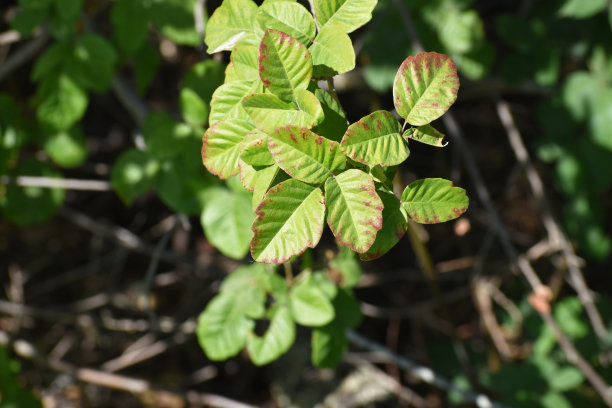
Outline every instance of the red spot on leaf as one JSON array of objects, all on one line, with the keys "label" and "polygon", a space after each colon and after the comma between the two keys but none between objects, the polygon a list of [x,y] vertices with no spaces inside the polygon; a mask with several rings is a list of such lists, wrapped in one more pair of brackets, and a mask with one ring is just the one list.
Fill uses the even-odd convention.
[{"label": "red spot on leaf", "polygon": [[315,143],[318,145],[321,145],[322,143],[322,137],[320,136],[315,139]]}]

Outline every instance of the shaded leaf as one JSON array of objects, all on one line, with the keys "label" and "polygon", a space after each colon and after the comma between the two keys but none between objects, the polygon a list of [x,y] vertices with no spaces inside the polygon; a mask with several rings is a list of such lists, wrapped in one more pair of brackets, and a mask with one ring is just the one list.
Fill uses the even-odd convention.
[{"label": "shaded leaf", "polygon": [[166,112],[153,112],[147,116],[142,126],[142,133],[147,147],[147,151],[152,157],[160,159],[166,159],[175,157],[192,142],[198,138],[190,127],[183,123],[176,123]]},{"label": "shaded leaf", "polygon": [[115,191],[124,202],[129,205],[140,195],[146,192],[153,187],[156,174],[159,168],[159,163],[151,158],[146,152],[135,149],[128,149],[122,153],[113,165],[111,176],[111,183]]},{"label": "shaded leaf", "polygon": [[275,164],[257,171],[253,193],[252,204],[253,209],[256,209],[270,188],[289,178],[290,177]]},{"label": "shaded leaf", "polygon": [[334,141],[340,142],[348,127],[348,123],[344,112],[338,103],[327,91],[320,89],[315,89],[315,95],[321,104],[324,116],[324,120],[315,127],[314,132]]},{"label": "shaded leaf", "polygon": [[44,136],[43,148],[55,163],[63,167],[70,168],[79,166],[85,161],[88,153],[86,143],[85,136],[79,126],[75,126],[70,129],[47,135]]},{"label": "shaded leaf", "polygon": [[394,104],[399,115],[407,120],[411,125],[418,126],[427,124],[443,115],[456,100],[459,84],[455,64],[448,56],[430,51],[406,58],[400,67],[395,78],[393,88]]},{"label": "shaded leaf", "polygon": [[312,333],[311,346],[312,351],[311,358],[313,366],[320,368],[332,368],[338,365],[348,347],[348,343],[345,332],[345,328],[335,322],[333,322],[324,326],[315,328]]},{"label": "shaded leaf", "polygon": [[342,245],[346,246],[359,253],[364,253],[369,249],[375,240],[377,233],[382,227],[382,219],[383,203],[375,191],[374,182],[369,175],[358,169],[350,169],[336,176],[328,178],[325,184],[325,197],[328,210],[327,221],[335,237]]},{"label": "shaded leaf", "polygon": [[292,315],[296,322],[304,326],[322,326],[330,322],[335,317],[335,312],[331,302],[311,276],[309,274],[305,279],[298,282],[292,287],[289,293],[289,298]]},{"label": "shaded leaf", "polygon": [[201,43],[201,38],[195,28],[194,19],[194,10],[197,0],[152,0],[150,12],[151,22],[160,30],[162,34],[178,44],[184,45],[197,46]]},{"label": "shaded leaf", "polygon": [[98,35],[86,33],[78,37],[73,49],[71,58],[66,65],[66,71],[74,81],[84,88],[100,92],[107,90],[110,86],[114,75],[114,70],[117,59],[117,55],[111,44],[104,38]]},{"label": "shaded leaf", "polygon": [[432,224],[444,222],[454,219],[462,215],[467,209],[469,201],[464,189],[457,187],[453,187],[452,181],[436,178],[430,178],[416,181],[407,186],[402,195],[401,202],[402,206],[412,220],[419,223],[423,223]]},{"label": "shaded leaf", "polygon": [[41,83],[38,90],[38,96],[41,101],[36,113],[39,121],[44,125],[53,129],[62,130],[68,129],[81,118],[84,114],[88,104],[88,97],[86,92],[80,87],[69,77],[65,75],[54,76],[46,77]]},{"label": "shaded leaf", "polygon": [[325,211],[325,204],[323,193],[320,188],[293,179],[289,179],[271,188],[258,206],[255,212],[257,217],[252,226],[254,234],[251,244],[251,252],[254,259],[258,262],[280,264],[301,253],[308,247],[312,248],[316,246],[322,234]]},{"label": "shaded leaf", "polygon": [[115,32],[115,36],[120,47],[127,54],[132,54],[137,51],[146,40],[148,33],[148,8],[146,3],[142,0],[121,0],[114,3],[111,10],[110,16]]},{"label": "shaded leaf", "polygon": [[247,340],[247,348],[250,357],[253,363],[258,366],[267,364],[277,359],[289,349],[295,341],[296,333],[295,325],[290,311],[287,306],[282,305],[271,309],[270,324],[264,336],[260,337],[254,334],[250,335]]}]

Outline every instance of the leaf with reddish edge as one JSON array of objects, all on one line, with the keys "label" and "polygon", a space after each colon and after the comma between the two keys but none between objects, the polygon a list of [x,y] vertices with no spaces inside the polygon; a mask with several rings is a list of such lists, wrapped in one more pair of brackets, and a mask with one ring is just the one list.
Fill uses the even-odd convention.
[{"label": "leaf with reddish edge", "polygon": [[390,250],[403,236],[407,229],[407,215],[401,207],[400,202],[396,196],[380,185],[377,189],[377,193],[383,202],[384,208],[382,213],[383,221],[382,229],[378,233],[374,242],[367,252],[360,255],[360,259],[366,261],[372,260],[380,257]]},{"label": "leaf with reddish edge", "polygon": [[204,165],[210,173],[214,174],[223,179],[236,175],[239,171],[238,162],[242,146],[240,145],[246,134],[253,130],[254,126],[249,122],[238,119],[231,119],[218,122],[213,125],[204,134],[202,142],[202,160]]},{"label": "leaf with reddish edge", "polygon": [[459,86],[459,80],[454,62],[448,56],[434,52],[428,52],[406,58],[399,68],[394,81],[393,88],[394,104],[399,115],[407,120],[411,125],[418,126],[426,125],[444,114],[456,100]]},{"label": "leaf with reddish edge", "polygon": [[401,135],[401,125],[393,115],[388,111],[380,110],[372,113],[362,118],[358,121],[349,126],[341,142],[341,149],[350,158],[372,167],[376,165],[391,166],[402,163],[409,156],[409,151],[407,146]]},{"label": "leaf with reddish edge", "polygon": [[268,136],[268,148],[272,156],[280,168],[297,180],[312,183],[322,183],[335,172],[341,170],[345,165],[345,157],[340,150],[339,144],[316,134],[306,128],[292,125],[288,125],[277,129]]},{"label": "leaf with reddish edge", "polygon": [[267,29],[260,44],[259,53],[259,71],[261,80],[270,91],[284,101],[293,101],[295,91],[307,88],[311,79],[313,67],[311,55],[306,47],[290,35],[274,29]]},{"label": "leaf with reddish edge", "polygon": [[445,135],[440,132],[429,124],[421,126],[410,128],[404,132],[403,136],[407,142],[409,138],[425,144],[437,147],[444,147],[449,143],[443,141]]},{"label": "leaf with reddish edge", "polygon": [[255,180],[257,171],[254,166],[246,163],[240,158],[238,163],[239,169],[239,174],[241,183],[247,191],[253,191],[255,186]]},{"label": "leaf with reddish edge", "polygon": [[373,178],[359,169],[350,169],[334,177],[328,178],[325,184],[325,198],[328,210],[327,221],[336,239],[342,244],[359,253],[365,253],[375,241],[377,233],[382,227],[383,221],[382,217],[383,203],[376,193]]},{"label": "leaf with reddish edge", "polygon": [[462,215],[467,209],[469,200],[464,189],[457,187],[453,187],[452,181],[436,178],[429,178],[415,181],[406,187],[402,195],[401,204],[409,217],[416,222],[426,224],[435,224],[445,222],[456,218]]},{"label": "leaf with reddish edge", "polygon": [[[244,97],[242,101],[242,105],[259,130],[266,133],[270,133],[280,126],[289,125],[295,125],[309,127],[313,127],[317,119],[310,113],[299,109],[295,103],[283,101],[275,95],[267,93],[256,93]],[[316,108],[311,111],[316,113]]]},{"label": "leaf with reddish edge", "polygon": [[323,223],[325,216],[325,201],[323,193],[319,187],[293,179],[289,179],[271,188],[255,211],[256,218],[252,226],[254,235],[251,241],[251,252],[254,260],[258,262],[280,264],[288,260],[293,256],[301,254],[307,247],[314,248],[319,241],[323,230]]},{"label": "leaf with reddish edge", "polygon": [[246,135],[243,144],[243,148],[240,156],[242,161],[253,166],[268,166],[275,163],[267,147],[267,134],[257,130],[255,130]]}]

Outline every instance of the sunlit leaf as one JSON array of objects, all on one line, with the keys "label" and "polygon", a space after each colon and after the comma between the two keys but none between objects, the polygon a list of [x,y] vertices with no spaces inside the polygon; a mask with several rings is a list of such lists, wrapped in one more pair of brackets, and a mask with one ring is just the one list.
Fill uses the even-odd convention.
[{"label": "sunlit leaf", "polygon": [[328,178],[325,184],[325,198],[328,210],[327,221],[335,237],[342,245],[346,246],[359,253],[364,253],[369,249],[375,240],[377,233],[382,227],[382,218],[383,204],[375,190],[374,182],[369,175],[358,169],[350,169],[336,176]]},{"label": "sunlit leaf", "polygon": [[406,58],[400,67],[395,78],[393,87],[394,103],[398,114],[407,120],[411,125],[418,126],[427,124],[443,115],[456,100],[459,84],[455,64],[448,56],[430,51]]},{"label": "sunlit leaf", "polygon": [[261,82],[255,82],[247,80],[236,80],[218,87],[212,96],[209,120],[209,124],[212,125],[219,121],[232,118],[248,120],[249,116],[244,109],[241,102],[244,97],[258,91],[261,87]]},{"label": "sunlit leaf", "polygon": [[415,140],[419,142],[433,146],[439,147],[443,147],[447,145],[443,140],[445,135],[440,132],[434,128],[429,124],[421,126],[410,128],[404,132],[403,136],[406,140],[411,139]]},{"label": "sunlit leaf", "polygon": [[315,21],[309,11],[303,6],[296,2],[278,1],[276,2],[265,2],[258,10],[256,19],[258,29],[263,36],[265,29],[274,29],[285,33],[296,39],[301,43],[307,46],[311,43],[316,33]]},{"label": "sunlit leaf", "polygon": [[469,202],[468,198],[464,189],[458,187],[454,187],[451,181],[437,178],[431,178],[418,180],[407,186],[402,195],[401,202],[402,206],[412,220],[419,223],[434,224],[448,221],[456,218],[462,215],[467,209]]},{"label": "sunlit leaf", "polygon": [[248,36],[254,37],[253,29],[255,17],[257,12],[257,5],[251,0],[225,0],[220,7],[217,8],[208,21],[206,28],[205,42],[208,47],[207,52],[210,54],[225,50],[231,50],[236,43],[242,38]]},{"label": "sunlit leaf", "polygon": [[372,16],[372,11],[376,5],[377,0],[314,0],[315,17],[321,30],[325,25],[336,26],[346,33],[350,33],[368,22]]},{"label": "sunlit leaf", "polygon": [[243,120],[235,119],[221,121],[211,127],[205,132],[202,143],[202,160],[208,171],[224,179],[239,173],[238,161],[242,147],[241,143],[244,138],[253,128],[251,124]]},{"label": "sunlit leaf", "polygon": [[348,157],[371,167],[376,165],[389,166],[400,164],[408,157],[409,151],[407,146],[401,135],[401,125],[394,116],[389,111],[376,111],[362,118],[358,121],[349,126],[341,142],[341,149]]},{"label": "sunlit leaf", "polygon": [[316,246],[322,234],[325,211],[325,202],[322,191],[319,187],[301,182],[294,179],[289,179],[271,188],[267,193],[255,211],[257,216],[252,227],[254,234],[251,244],[251,252],[254,259],[259,262],[280,264],[301,253],[308,247],[312,248]]},{"label": "sunlit leaf", "polygon": [[322,137],[305,128],[297,126],[285,126],[277,129],[268,135],[268,148],[276,163],[286,172],[294,178],[308,183],[321,183],[335,172],[343,168],[345,163],[345,156],[340,152],[339,144]]},{"label": "sunlit leaf", "polygon": [[338,27],[333,25],[326,25],[320,31],[309,49],[312,56],[313,67],[313,76],[317,78],[330,77],[350,71],[355,68],[355,52],[350,37]]},{"label": "sunlit leaf", "polygon": [[293,125],[311,128],[316,122],[317,118],[308,112],[302,110],[293,102],[285,102],[275,95],[267,93],[256,93],[246,96],[242,101],[242,106],[257,128],[266,133],[270,133],[280,126]]}]

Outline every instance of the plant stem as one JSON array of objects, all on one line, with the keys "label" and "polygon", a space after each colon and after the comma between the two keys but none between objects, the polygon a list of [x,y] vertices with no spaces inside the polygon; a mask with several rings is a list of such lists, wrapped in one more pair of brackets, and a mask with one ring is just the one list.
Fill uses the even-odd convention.
[{"label": "plant stem", "polygon": [[285,275],[285,280],[287,284],[287,286],[291,287],[292,286],[294,277],[293,276],[292,266],[291,266],[290,262],[285,262],[283,264]]}]

